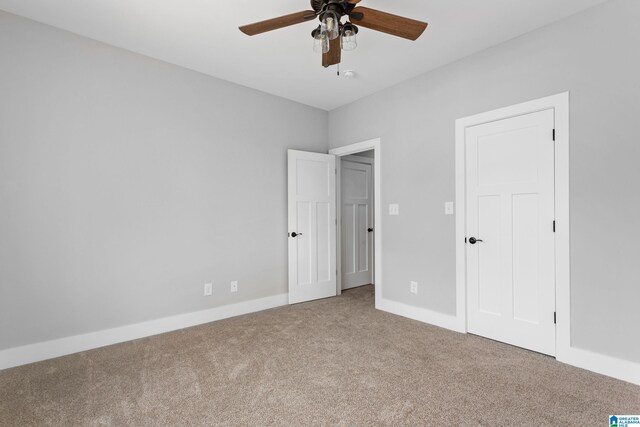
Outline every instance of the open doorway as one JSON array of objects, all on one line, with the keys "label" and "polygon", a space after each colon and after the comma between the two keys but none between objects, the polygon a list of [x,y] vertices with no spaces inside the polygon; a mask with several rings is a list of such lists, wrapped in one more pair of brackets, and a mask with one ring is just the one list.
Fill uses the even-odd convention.
[{"label": "open doorway", "polygon": [[374,262],[373,251],[375,235],[374,220],[374,179],[373,174],[375,153],[372,149],[364,152],[353,155],[344,156],[338,159],[337,166],[340,170],[340,187],[337,206],[340,211],[340,227],[341,250],[338,254],[341,259],[341,291],[362,286],[374,284]]},{"label": "open doorway", "polygon": [[349,289],[365,285],[375,285],[376,308],[382,295],[381,278],[381,215],[380,192],[380,139],[375,139],[330,150],[330,154],[336,155],[337,177],[336,183],[337,195],[337,265],[338,269],[336,294],[340,295],[343,290]]}]

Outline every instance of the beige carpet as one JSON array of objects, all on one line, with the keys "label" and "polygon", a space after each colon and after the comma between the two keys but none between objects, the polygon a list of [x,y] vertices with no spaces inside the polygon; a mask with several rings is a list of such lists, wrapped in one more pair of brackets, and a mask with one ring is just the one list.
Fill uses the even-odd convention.
[{"label": "beige carpet", "polygon": [[0,372],[0,426],[54,425],[58,426],[275,425],[366,425],[607,426],[608,414],[640,414],[640,387],[558,363],[554,359],[471,335],[459,334],[374,310],[372,286],[346,291],[341,297],[275,309],[91,351]]}]

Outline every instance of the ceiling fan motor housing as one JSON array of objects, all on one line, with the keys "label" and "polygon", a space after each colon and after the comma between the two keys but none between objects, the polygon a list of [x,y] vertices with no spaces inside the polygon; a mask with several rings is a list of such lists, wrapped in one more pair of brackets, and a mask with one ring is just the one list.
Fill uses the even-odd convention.
[{"label": "ceiling fan motor housing", "polygon": [[321,18],[322,12],[328,11],[332,11],[336,13],[339,17],[350,14],[354,8],[356,4],[351,4],[346,0],[311,0],[311,7]]},{"label": "ceiling fan motor housing", "polygon": [[[339,20],[343,16],[350,15],[355,7],[355,4],[351,4],[346,0],[311,0],[311,6],[316,13],[320,21],[322,21],[326,13],[331,12],[335,13]],[[349,29],[357,34],[358,28],[350,22],[343,23],[339,22],[340,34],[345,30]],[[319,26],[312,31],[311,35],[315,38],[317,33],[321,31],[321,27]]]}]

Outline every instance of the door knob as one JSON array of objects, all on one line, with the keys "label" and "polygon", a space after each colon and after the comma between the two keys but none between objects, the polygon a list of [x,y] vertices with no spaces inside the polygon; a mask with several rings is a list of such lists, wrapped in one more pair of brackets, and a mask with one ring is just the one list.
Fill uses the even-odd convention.
[{"label": "door knob", "polygon": [[292,232],[291,235],[291,237],[295,237],[294,238],[298,236],[302,236],[302,233]]},{"label": "door knob", "polygon": [[373,232],[374,229],[372,228],[368,228],[368,232],[370,233]]},{"label": "door knob", "polygon": [[475,237],[471,237],[470,239],[469,237],[469,243],[474,244],[476,244],[478,242],[483,242],[483,240],[477,239]]}]

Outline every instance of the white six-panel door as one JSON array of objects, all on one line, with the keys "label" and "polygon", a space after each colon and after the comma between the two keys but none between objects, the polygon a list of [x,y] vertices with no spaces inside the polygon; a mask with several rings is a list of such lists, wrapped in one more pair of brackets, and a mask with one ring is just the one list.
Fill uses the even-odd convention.
[{"label": "white six-panel door", "polygon": [[342,277],[341,284],[342,290],[373,283],[373,241],[374,237],[373,220],[373,181],[371,159],[362,158],[362,160],[356,160],[341,159],[341,243],[342,261],[341,265]]},{"label": "white six-panel door", "polygon": [[288,193],[289,257],[289,302],[294,303],[335,296],[337,279],[336,260],[336,175],[335,156],[331,155],[288,150]]},{"label": "white six-panel door", "polygon": [[469,332],[546,354],[555,356],[555,333],[554,314],[555,310],[554,219],[554,144],[553,140],[554,110],[547,110],[467,128],[465,139],[466,171],[466,231],[468,242],[466,246],[467,278],[467,327]]}]

